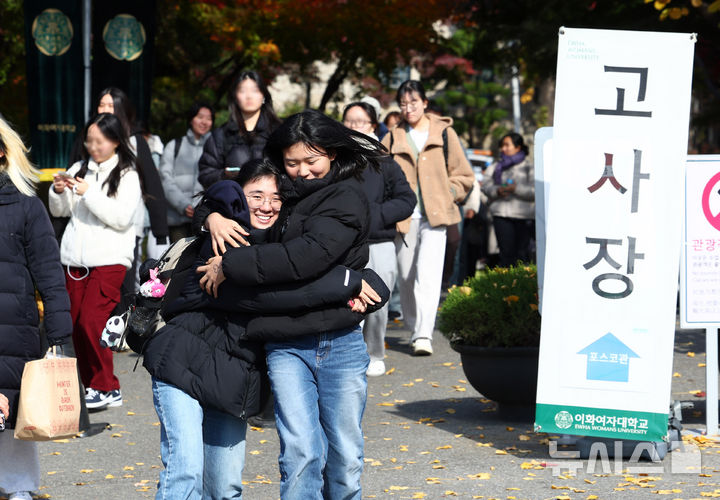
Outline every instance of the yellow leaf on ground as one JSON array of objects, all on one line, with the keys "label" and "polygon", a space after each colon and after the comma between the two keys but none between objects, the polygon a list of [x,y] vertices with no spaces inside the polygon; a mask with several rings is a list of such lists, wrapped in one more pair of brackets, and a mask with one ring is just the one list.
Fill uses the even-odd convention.
[{"label": "yellow leaf on ground", "polygon": [[681,374],[679,372],[675,372],[674,374],[673,372],[673,377],[677,378],[681,377]]},{"label": "yellow leaf on ground", "polygon": [[497,450],[496,449],[495,454],[500,455],[507,455],[507,452],[503,450]]},{"label": "yellow leaf on ground", "polygon": [[518,440],[523,441],[530,441],[531,439],[531,437],[526,435],[519,435],[518,438]]},{"label": "yellow leaf on ground", "polygon": [[381,403],[378,403],[377,406],[391,407],[395,406],[395,403],[385,402]]},{"label": "yellow leaf on ground", "polygon": [[80,471],[81,473],[85,473],[85,474],[94,472],[94,470],[92,469],[81,469]]},{"label": "yellow leaf on ground", "polygon": [[506,430],[510,432],[514,431],[516,429],[513,427],[508,426],[507,428],[506,426]]},{"label": "yellow leaf on ground", "polygon": [[105,479],[114,479],[115,477],[115,476],[111,474],[107,474],[105,477]]},{"label": "yellow leaf on ground", "polygon": [[387,375],[389,375],[395,372],[395,367],[393,367],[391,368],[384,373]]},{"label": "yellow leaf on ground", "polygon": [[135,414],[136,413],[132,411],[128,411],[127,414],[129,416],[134,416]]},{"label": "yellow leaf on ground", "polygon": [[422,492],[417,492],[413,494],[412,499],[424,499],[426,495]]},{"label": "yellow leaf on ground", "polygon": [[436,448],[437,450],[446,449],[450,449],[453,447],[450,445],[443,445],[445,446],[440,446]]},{"label": "yellow leaf on ground", "polygon": [[392,491],[400,491],[409,489],[409,487],[405,486],[390,486],[389,490],[390,489]]},{"label": "yellow leaf on ground", "polygon": [[687,352],[687,356],[690,357],[695,357],[695,353],[693,352]]}]

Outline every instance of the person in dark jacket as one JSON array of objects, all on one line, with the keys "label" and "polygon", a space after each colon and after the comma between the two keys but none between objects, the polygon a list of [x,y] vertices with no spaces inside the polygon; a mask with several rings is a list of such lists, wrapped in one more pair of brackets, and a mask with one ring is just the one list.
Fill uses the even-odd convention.
[{"label": "person in dark jacket", "polygon": [[[410,216],[416,206],[416,195],[410,187],[400,166],[391,157],[382,159],[379,172],[368,168],[363,173],[363,181],[362,186],[370,204],[369,262],[368,266],[377,272],[391,290],[394,286],[397,274],[397,262],[394,241],[397,233],[395,225]],[[367,372],[367,376],[379,376],[385,374],[385,338],[388,316],[388,305],[366,317],[363,327],[363,333],[370,357],[370,361]],[[373,132],[378,124],[376,111],[371,102],[360,101],[347,104],[343,114],[343,123],[347,127],[377,139]]]},{"label": "person in dark jacket", "polygon": [[[205,272],[199,283],[211,294],[226,280],[246,286],[279,284],[311,278],[324,274],[338,263],[360,271],[367,262],[370,213],[367,200],[357,179],[365,168],[376,168],[385,151],[377,141],[347,128],[317,111],[307,110],[287,119],[269,138],[265,153],[273,163],[284,168],[289,180],[284,209],[286,214],[274,227],[280,232],[267,244],[229,249],[197,270]],[[326,314],[321,310],[310,325],[314,331],[305,332],[287,315],[269,316],[253,329],[250,320],[245,328],[249,338],[274,339],[265,344],[270,381],[275,400],[276,424],[281,443],[279,463],[281,472],[280,496],[285,500],[320,498],[361,498],[360,480],[363,463],[363,437],[361,423],[367,396],[366,371],[369,359],[357,319],[349,316],[332,323],[342,315]]]},{"label": "person in dark jacket", "polygon": [[199,161],[199,181],[205,189],[219,180],[235,178],[244,164],[251,160],[262,158],[265,145],[269,136],[280,123],[273,109],[271,95],[259,74],[251,70],[245,70],[240,73],[231,87],[227,97],[230,116],[229,121],[221,127],[213,131],[205,144],[203,153]]},{"label": "person in dark jacket", "polygon": [[[17,415],[21,377],[25,363],[42,357],[38,310],[35,300],[35,288],[39,291],[44,307],[44,327],[49,345],[61,345],[68,342],[72,331],[70,304],[60,259],[59,248],[47,213],[40,199],[35,196],[35,185],[38,173],[27,160],[27,150],[20,138],[4,120],[0,117],[0,273],[4,277],[0,285],[0,410],[6,420],[6,429],[14,428]],[[0,456],[4,457],[0,471],[0,491],[14,499],[31,499],[30,492],[38,489],[40,477],[37,446],[35,442],[15,440],[11,430],[0,432]]]},{"label": "person in dark jacket", "polygon": [[[202,292],[198,284],[199,275],[185,272],[186,261],[194,261],[190,271],[213,254],[208,235],[200,237],[181,258],[165,297],[169,303],[162,311],[168,323],[153,336],[144,348],[144,365],[152,375],[154,400],[161,423],[162,459],[166,469],[161,474],[158,498],[234,498],[241,493],[241,475],[244,462],[244,440],[247,417],[258,413],[268,392],[262,343],[245,339],[244,328],[249,313],[273,312],[279,309],[296,313],[300,323],[305,309],[334,303],[345,308],[347,300],[360,294],[362,286],[358,273],[342,267],[313,281],[286,286],[248,287],[225,285],[221,298],[216,299]],[[225,217],[251,229],[246,236],[254,243],[262,241],[265,231],[275,223],[282,203],[278,189],[279,171],[267,162],[258,161],[246,167],[238,179],[247,195],[247,200],[237,182],[221,180],[207,190],[202,204],[212,207]],[[175,287],[181,288],[176,298]]]}]

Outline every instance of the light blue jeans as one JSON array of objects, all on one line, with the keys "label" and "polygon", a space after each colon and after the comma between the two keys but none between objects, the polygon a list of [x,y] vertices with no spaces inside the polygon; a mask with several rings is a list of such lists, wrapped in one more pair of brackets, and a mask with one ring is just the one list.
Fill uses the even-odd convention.
[{"label": "light blue jeans", "polygon": [[161,472],[156,500],[175,500],[243,498],[241,477],[244,464],[245,448],[246,421],[217,410],[203,408],[200,403],[179,388],[152,377],[153,402],[161,424],[161,458],[165,469]]},{"label": "light blue jeans", "polygon": [[275,401],[276,422],[281,446],[279,461],[281,476],[281,500],[311,500],[315,499],[348,500],[362,498],[360,481],[363,464],[363,436],[361,422],[367,399],[367,383],[365,373],[370,359],[359,326],[351,329],[316,335],[309,335],[290,341],[266,344],[268,368]]}]

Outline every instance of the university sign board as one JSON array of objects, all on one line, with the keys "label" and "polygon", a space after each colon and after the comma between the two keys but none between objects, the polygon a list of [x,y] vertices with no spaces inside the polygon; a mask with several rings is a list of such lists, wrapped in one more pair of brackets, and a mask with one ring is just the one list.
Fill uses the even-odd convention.
[{"label": "university sign board", "polygon": [[646,441],[660,441],[667,435],[683,206],[684,165],[687,145],[695,35],[686,34],[560,28],[551,181],[548,197],[542,323],[535,427],[536,431]]}]

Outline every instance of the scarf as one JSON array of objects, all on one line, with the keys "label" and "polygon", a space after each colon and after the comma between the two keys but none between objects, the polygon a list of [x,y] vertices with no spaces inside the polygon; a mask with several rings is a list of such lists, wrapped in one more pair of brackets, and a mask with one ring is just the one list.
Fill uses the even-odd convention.
[{"label": "scarf", "polygon": [[525,152],[521,150],[517,153],[513,155],[507,156],[501,153],[501,158],[496,164],[493,174],[494,185],[502,185],[502,172],[508,169],[517,164],[521,163],[527,156]]}]

